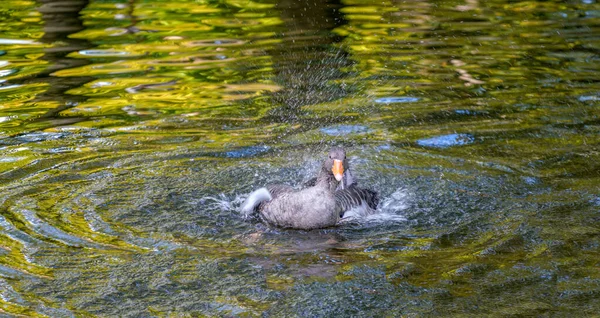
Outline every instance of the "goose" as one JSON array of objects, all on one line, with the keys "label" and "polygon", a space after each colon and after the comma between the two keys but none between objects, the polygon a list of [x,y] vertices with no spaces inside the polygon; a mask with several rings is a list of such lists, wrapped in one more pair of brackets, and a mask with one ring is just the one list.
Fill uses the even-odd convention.
[{"label": "goose", "polygon": [[276,227],[308,230],[313,229],[330,227],[337,224],[344,212],[356,206],[366,204],[374,209],[378,201],[376,192],[358,188],[349,173],[345,177],[345,172],[349,172],[345,150],[339,147],[335,147],[330,150],[328,157],[323,163],[317,177],[309,186],[297,191],[289,185],[269,185],[252,192],[242,205],[241,212],[247,217],[257,210],[261,219],[265,222]]}]

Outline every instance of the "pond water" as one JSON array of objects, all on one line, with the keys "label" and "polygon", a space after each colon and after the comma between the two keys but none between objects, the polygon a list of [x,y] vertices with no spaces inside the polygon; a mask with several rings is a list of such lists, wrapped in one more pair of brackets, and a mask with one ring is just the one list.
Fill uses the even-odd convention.
[{"label": "pond water", "polygon": [[[593,316],[600,311],[600,5],[594,0],[568,1],[439,1],[143,0],[2,0],[0,16],[0,314],[61,317],[86,316],[164,317],[169,316],[460,316]],[[241,218],[238,208],[248,192],[269,183],[301,184],[315,175],[319,163],[333,144],[345,146],[358,182],[381,193],[379,214],[347,221],[334,228],[313,231],[277,230]]]}]

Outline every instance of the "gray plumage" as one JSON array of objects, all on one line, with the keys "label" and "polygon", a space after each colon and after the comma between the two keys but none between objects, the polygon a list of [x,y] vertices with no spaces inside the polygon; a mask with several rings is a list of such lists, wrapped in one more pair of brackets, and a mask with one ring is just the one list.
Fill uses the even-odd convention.
[{"label": "gray plumage", "polygon": [[[367,189],[360,188],[352,174],[352,173],[349,167],[344,173],[343,179],[339,184],[334,194],[341,213],[340,217],[343,217],[344,212],[348,211],[354,208],[363,207],[367,209],[362,214],[373,214],[377,208],[379,202],[379,198],[377,192]],[[312,178],[303,185],[307,186],[314,186],[317,178]]]}]

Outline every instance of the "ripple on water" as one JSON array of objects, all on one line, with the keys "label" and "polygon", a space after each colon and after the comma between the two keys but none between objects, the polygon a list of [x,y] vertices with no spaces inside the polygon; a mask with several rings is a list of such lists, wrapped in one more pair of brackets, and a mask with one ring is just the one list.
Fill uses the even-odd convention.
[{"label": "ripple on water", "polygon": [[36,42],[32,40],[11,39],[0,38],[0,44],[5,45],[22,45],[37,44],[41,44],[38,42]]},{"label": "ripple on water", "polygon": [[63,243],[71,246],[84,247],[99,247],[98,245],[90,243],[76,236],[71,235],[64,232],[50,225],[38,218],[35,212],[25,209],[24,209],[19,212],[25,219],[33,228],[36,232],[46,237],[63,242]]},{"label": "ripple on water", "polygon": [[21,156],[19,157],[4,157],[0,158],[0,163],[7,163],[16,162],[27,159],[27,157]]},{"label": "ripple on water", "polygon": [[18,84],[14,84],[12,85],[0,86],[0,90],[8,90],[18,88],[22,86],[23,85]]},{"label": "ripple on water", "polygon": [[579,97],[578,100],[582,102],[595,101],[600,101],[600,95],[583,95]]},{"label": "ripple on water", "polygon": [[93,50],[83,50],[79,51],[79,54],[86,56],[99,56],[103,57],[120,56],[130,55],[130,52],[111,50],[103,50],[95,49]]},{"label": "ripple on water", "polygon": [[487,113],[485,112],[472,110],[464,109],[456,109],[454,112],[459,115],[465,115],[472,116],[483,115]]},{"label": "ripple on water", "polygon": [[65,133],[43,132],[33,132],[31,133],[19,136],[14,139],[16,139],[21,142],[37,142],[49,140],[54,140],[59,139],[65,137]]},{"label": "ripple on water", "polygon": [[206,46],[224,46],[241,45],[246,43],[247,42],[242,40],[236,39],[211,39],[209,40],[200,40],[192,41],[184,43],[185,46],[197,47]]},{"label": "ripple on water", "polygon": [[328,135],[333,136],[342,136],[352,134],[361,134],[369,132],[370,130],[368,127],[359,125],[338,125],[336,126],[331,126],[319,129],[320,131]]},{"label": "ripple on water", "polygon": [[5,70],[0,70],[0,77],[4,77],[15,73],[18,71],[15,69],[7,69]]},{"label": "ripple on water", "polygon": [[33,245],[38,245],[43,243],[39,239],[35,238],[24,232],[18,229],[4,217],[5,216],[0,215],[0,227],[5,235],[6,235],[12,239],[17,241],[27,247]]},{"label": "ripple on water", "polygon": [[526,176],[521,177],[521,178],[525,184],[530,185],[534,185],[540,183],[540,180],[538,178],[527,176]]},{"label": "ripple on water", "polygon": [[89,86],[92,88],[97,88],[102,87],[115,85],[114,84],[113,82],[103,81],[97,81],[99,82],[95,82]]},{"label": "ripple on water", "polygon": [[229,151],[225,153],[225,156],[229,158],[243,158],[255,156],[263,153],[269,150],[271,148],[268,146],[263,146],[265,145],[261,146],[252,146],[240,148],[235,150]]},{"label": "ripple on water", "polygon": [[459,146],[471,144],[476,140],[472,135],[468,134],[449,134],[423,139],[417,140],[417,144],[421,146],[427,147],[440,148],[445,148],[455,146]]},{"label": "ripple on water", "polygon": [[411,103],[416,102],[420,100],[420,98],[416,97],[402,96],[404,97],[385,97],[379,98],[374,101],[377,103],[387,104],[394,103]]}]

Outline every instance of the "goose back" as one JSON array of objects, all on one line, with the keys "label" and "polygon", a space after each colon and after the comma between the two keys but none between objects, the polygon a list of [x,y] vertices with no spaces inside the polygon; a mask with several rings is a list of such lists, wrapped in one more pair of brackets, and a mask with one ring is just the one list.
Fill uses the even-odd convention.
[{"label": "goose back", "polygon": [[[294,192],[294,188],[288,185],[280,184],[270,184],[272,185],[267,185],[266,188],[269,192],[271,196],[271,200],[280,197],[285,194]],[[258,211],[260,211],[264,209],[265,204],[266,204],[270,201],[263,201],[257,207]]]},{"label": "goose back", "polygon": [[259,211],[262,220],[271,225],[284,228],[293,228],[306,230],[334,226],[339,220],[340,211],[332,192],[325,188],[319,187],[312,187],[296,192],[286,192],[276,199],[263,203]]}]

